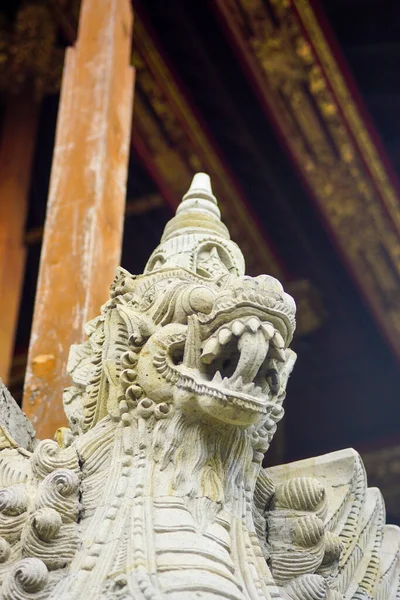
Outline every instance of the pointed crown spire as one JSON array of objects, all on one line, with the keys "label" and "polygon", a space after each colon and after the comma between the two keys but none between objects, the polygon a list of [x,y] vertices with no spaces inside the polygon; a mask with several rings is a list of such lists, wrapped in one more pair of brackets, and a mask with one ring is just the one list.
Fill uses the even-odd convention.
[{"label": "pointed crown spire", "polygon": [[162,238],[162,242],[167,240],[174,236],[196,230],[207,230],[226,239],[230,239],[229,233],[226,227],[221,221],[221,214],[215,197],[212,192],[210,177],[204,173],[198,173],[194,175],[189,191],[184,195],[181,204],[177,207],[176,216],[167,223]]},{"label": "pointed crown spire", "polygon": [[188,191],[184,196],[181,203],[178,207],[175,216],[166,224],[160,244],[152,254],[146,266],[145,273],[157,271],[165,268],[182,267],[199,275],[212,270],[214,274],[224,272],[243,276],[245,268],[243,256],[239,248],[230,238],[228,229],[222,222],[217,200],[212,191],[210,177],[204,173],[196,173]]}]

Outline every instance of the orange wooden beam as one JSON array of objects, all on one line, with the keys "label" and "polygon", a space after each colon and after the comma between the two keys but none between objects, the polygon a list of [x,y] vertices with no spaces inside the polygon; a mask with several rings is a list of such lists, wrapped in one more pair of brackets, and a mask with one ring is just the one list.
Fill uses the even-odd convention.
[{"label": "orange wooden beam", "polygon": [[25,264],[25,253],[24,238],[31,170],[38,118],[38,105],[29,94],[9,100],[4,117],[3,130],[0,146],[0,377],[7,382],[12,357]]},{"label": "orange wooden beam", "polygon": [[84,340],[84,324],[98,314],[101,306],[107,299],[121,252],[131,118],[133,103],[133,70],[130,66],[132,23],[132,13],[129,0],[82,0],[77,42],[74,48],[68,49],[65,62],[49,196],[24,395],[24,409],[33,422],[39,438],[53,436],[56,429],[63,424],[62,391],[70,382],[66,372],[66,367],[70,345]]}]

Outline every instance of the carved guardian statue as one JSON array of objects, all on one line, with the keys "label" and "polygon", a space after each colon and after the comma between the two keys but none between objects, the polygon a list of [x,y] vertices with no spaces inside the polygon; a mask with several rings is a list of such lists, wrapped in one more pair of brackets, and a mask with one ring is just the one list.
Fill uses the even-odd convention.
[{"label": "carved guardian statue", "polygon": [[[166,226],[161,243],[150,258],[143,275],[133,276],[120,268],[100,316],[86,326],[88,342],[71,348],[68,368],[74,385],[65,391],[64,404],[70,427],[57,432],[55,440],[35,441],[21,414],[2,423],[0,441],[0,561],[1,597],[5,600],[45,599],[228,600],[291,600],[356,599],[397,600],[399,596],[399,528],[387,526],[380,491],[367,489],[363,464],[352,449],[264,471],[260,465],[283,414],[286,384],[296,358],[289,348],[295,326],[295,304],[276,279],[266,275],[247,278],[242,254],[223,224],[207,175],[198,173],[172,220]],[[3,406],[13,404],[3,389]]]}]

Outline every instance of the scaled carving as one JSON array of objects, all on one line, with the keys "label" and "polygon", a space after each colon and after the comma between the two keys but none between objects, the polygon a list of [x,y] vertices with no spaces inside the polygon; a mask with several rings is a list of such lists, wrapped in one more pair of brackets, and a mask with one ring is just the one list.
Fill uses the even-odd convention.
[{"label": "scaled carving", "polygon": [[29,441],[29,447],[21,447],[2,425],[4,449],[0,453],[0,597],[5,599],[134,600],[250,600],[397,599],[399,592],[399,529],[385,525],[384,508],[379,491],[367,490],[364,469],[356,452],[348,450],[264,471],[260,465],[284,412],[282,404],[296,355],[289,348],[295,326],[295,304],[276,279],[265,275],[253,278],[244,275],[244,258],[222,222],[208,176],[197,173],[175,216],[166,226],[161,243],[150,258],[143,275],[133,276],[120,268],[100,316],[87,325],[88,342],[72,348],[68,367],[73,382],[63,398],[70,428],[58,430],[55,441]]}]

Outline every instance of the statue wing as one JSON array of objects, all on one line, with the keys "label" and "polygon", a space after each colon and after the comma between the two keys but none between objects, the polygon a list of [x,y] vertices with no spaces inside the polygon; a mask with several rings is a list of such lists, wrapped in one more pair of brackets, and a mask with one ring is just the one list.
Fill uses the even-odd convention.
[{"label": "statue wing", "polygon": [[[298,522],[297,531],[301,531],[301,536],[295,534],[298,546],[292,549],[292,565],[298,560],[302,564],[309,555],[315,556],[322,543],[323,549],[319,566],[301,577],[323,577],[331,594],[346,600],[358,599],[396,600],[400,595],[400,527],[385,524],[385,508],[381,492],[375,488],[368,488],[365,470],[360,457],[352,448],[318,457],[268,469],[264,473],[274,482],[275,492],[270,511],[265,514],[274,515],[271,523],[276,522],[276,515],[297,515]],[[311,540],[310,533],[315,523],[309,517],[323,520],[324,536],[314,537],[314,547],[303,543]],[[325,489],[323,502],[314,502],[318,484]],[[297,597],[298,593],[291,594],[289,590],[300,591],[289,582],[288,594]],[[274,543],[272,539],[270,562],[274,564]],[[305,518],[309,520],[308,533]],[[337,540],[341,542],[337,553]],[[297,552],[302,545],[303,554]],[[286,547],[286,560],[289,553]]]}]

